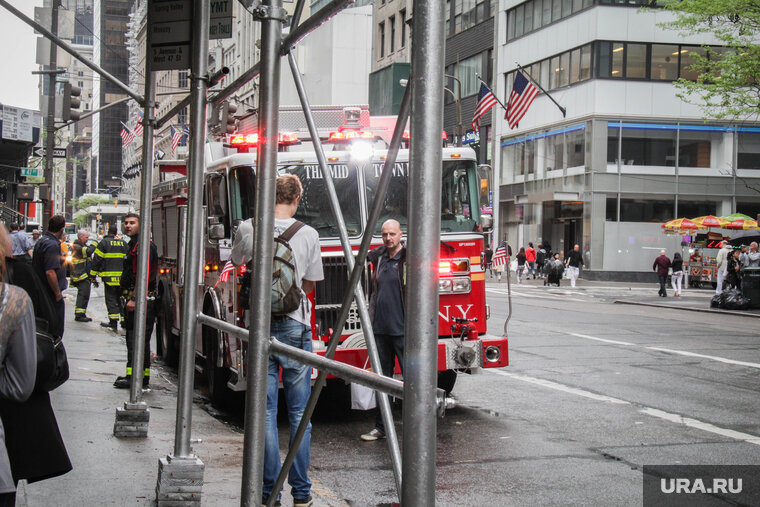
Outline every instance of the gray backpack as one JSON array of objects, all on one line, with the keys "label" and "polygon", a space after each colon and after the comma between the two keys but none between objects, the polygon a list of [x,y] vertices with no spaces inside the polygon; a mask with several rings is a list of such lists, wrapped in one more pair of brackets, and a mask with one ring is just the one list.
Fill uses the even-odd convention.
[{"label": "gray backpack", "polygon": [[305,224],[297,220],[281,234],[274,239],[273,266],[271,296],[271,312],[273,316],[284,316],[296,310],[300,307],[303,296],[296,277],[295,262],[295,255],[289,242],[292,238]]}]

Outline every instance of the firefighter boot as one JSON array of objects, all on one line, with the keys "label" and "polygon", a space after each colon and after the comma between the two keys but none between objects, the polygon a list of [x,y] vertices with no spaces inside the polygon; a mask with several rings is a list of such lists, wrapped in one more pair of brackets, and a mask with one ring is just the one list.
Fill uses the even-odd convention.
[{"label": "firefighter boot", "polygon": [[101,322],[100,325],[102,327],[111,329],[113,331],[117,331],[118,320],[116,319],[110,319],[109,322]]}]

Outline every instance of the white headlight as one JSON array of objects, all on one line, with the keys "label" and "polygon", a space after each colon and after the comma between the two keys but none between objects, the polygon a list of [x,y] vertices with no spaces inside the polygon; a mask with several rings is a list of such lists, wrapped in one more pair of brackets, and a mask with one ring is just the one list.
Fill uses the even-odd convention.
[{"label": "white headlight", "polygon": [[470,292],[471,288],[471,282],[469,277],[455,277],[453,280],[453,286],[452,288],[453,292],[461,293],[465,293]]}]

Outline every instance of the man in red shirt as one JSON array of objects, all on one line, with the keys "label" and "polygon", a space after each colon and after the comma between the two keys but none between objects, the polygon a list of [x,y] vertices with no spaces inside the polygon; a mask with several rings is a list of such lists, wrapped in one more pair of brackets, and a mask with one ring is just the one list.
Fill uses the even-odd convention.
[{"label": "man in red shirt", "polygon": [[529,266],[527,276],[529,276],[532,274],[534,280],[536,277],[536,252],[532,242],[529,242],[529,247],[525,250],[526,260]]}]

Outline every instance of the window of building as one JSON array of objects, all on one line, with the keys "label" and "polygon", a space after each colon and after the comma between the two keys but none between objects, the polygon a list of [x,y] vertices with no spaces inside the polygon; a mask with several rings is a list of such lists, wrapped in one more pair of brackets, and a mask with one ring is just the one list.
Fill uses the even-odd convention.
[{"label": "window of building", "polygon": [[622,165],[671,167],[675,167],[675,125],[672,130],[648,128],[646,124],[625,124],[622,133],[622,143],[618,148],[618,124],[610,121],[608,133],[608,152],[607,157],[608,163],[616,164],[618,151],[620,148]]},{"label": "window of building", "polygon": [[542,19],[542,25],[549,25],[552,21],[552,0],[543,0]]},{"label": "window of building", "polygon": [[533,20],[532,25],[534,30],[539,29],[542,25],[543,0],[534,0]]},{"label": "window of building", "polygon": [[686,130],[682,126],[679,136],[679,142],[678,161],[679,167],[700,167],[704,168],[711,167],[711,148],[713,141],[719,142],[721,134],[705,132],[694,132]]},{"label": "window of building", "polygon": [[570,65],[569,78],[571,84],[578,82],[580,79],[580,56],[581,52],[580,47],[570,52]]},{"label": "window of building", "polygon": [[462,89],[461,92],[462,97],[466,97],[478,93],[480,87],[480,83],[475,74],[482,76],[484,79],[488,76],[483,71],[483,52],[460,61],[455,75],[460,80]]},{"label": "window of building", "polygon": [[395,16],[390,16],[388,20],[389,24],[390,36],[390,53],[393,53],[395,50],[396,28],[395,21]]},{"label": "window of building", "polygon": [[382,58],[385,56],[385,23],[381,22],[378,26],[379,40],[379,57]]},{"label": "window of building", "polygon": [[[406,8],[399,11],[401,33],[400,36],[400,47],[403,48],[406,46]],[[447,28],[448,24],[449,17],[448,10],[447,12],[446,18],[447,22]],[[447,2],[447,10],[450,2]],[[445,33],[448,34],[448,27]]]},{"label": "window of building", "polygon": [[183,107],[178,114],[178,120],[180,124],[184,123],[186,126],[188,123],[188,107]]},{"label": "window of building", "polygon": [[519,37],[523,35],[524,31],[523,32],[524,26],[524,5],[520,5],[514,10],[515,16],[515,37]]},{"label": "window of building", "polygon": [[577,130],[577,131],[566,133],[567,147],[567,167],[580,167],[585,166],[585,130]]},{"label": "window of building", "polygon": [[711,215],[717,215],[717,205],[715,202],[705,201],[691,201],[678,199],[678,217],[695,217]]},{"label": "window of building", "polygon": [[737,151],[738,169],[751,169],[760,170],[760,129],[753,129],[754,130],[737,133],[738,141]]},{"label": "window of building", "polygon": [[[507,11],[507,41],[534,31],[589,7],[593,6],[593,0],[529,0]],[[487,14],[481,15],[478,9],[477,23],[486,19]],[[462,0],[466,2],[471,0]]]},{"label": "window of building", "polygon": [[549,171],[564,168],[564,134],[559,134],[547,138],[544,144],[545,150],[545,158],[546,170]]},{"label": "window of building", "polygon": [[680,55],[680,67],[679,76],[684,79],[695,81],[697,81],[699,77],[700,71],[691,67],[698,64],[700,57],[704,58],[707,57],[707,52],[704,48],[697,46],[681,46]]},{"label": "window of building", "polygon": [[742,201],[737,201],[736,211],[747,215],[751,217],[756,217],[760,216],[760,201],[756,200],[751,201],[747,201],[741,202]]},{"label": "window of building", "polygon": [[569,70],[570,52],[565,52],[560,55],[559,63],[558,78],[558,84],[560,87],[569,85]]},{"label": "window of building", "polygon": [[663,80],[672,81],[678,78],[678,63],[679,49],[677,45],[653,44],[651,50],[650,73],[651,79],[656,80]]},{"label": "window of building", "polygon": [[525,3],[524,22],[523,29],[524,33],[528,33],[533,31],[533,20],[534,2],[535,1],[531,0]]},{"label": "window of building", "polygon": [[[674,215],[674,210],[675,204],[673,200],[654,200],[624,198],[620,200],[620,221],[625,222],[664,222],[671,219]],[[606,221],[616,221],[617,203],[617,197],[608,197],[606,201]]]},{"label": "window of building", "polygon": [[647,44],[636,44],[628,43],[626,46],[626,57],[625,78],[632,78],[647,79]]},{"label": "window of building", "polygon": [[189,86],[188,79],[188,71],[179,71],[178,74],[178,84],[179,88],[186,88]]},{"label": "window of building", "polygon": [[558,21],[561,17],[561,5],[562,0],[552,0],[552,22]]}]

